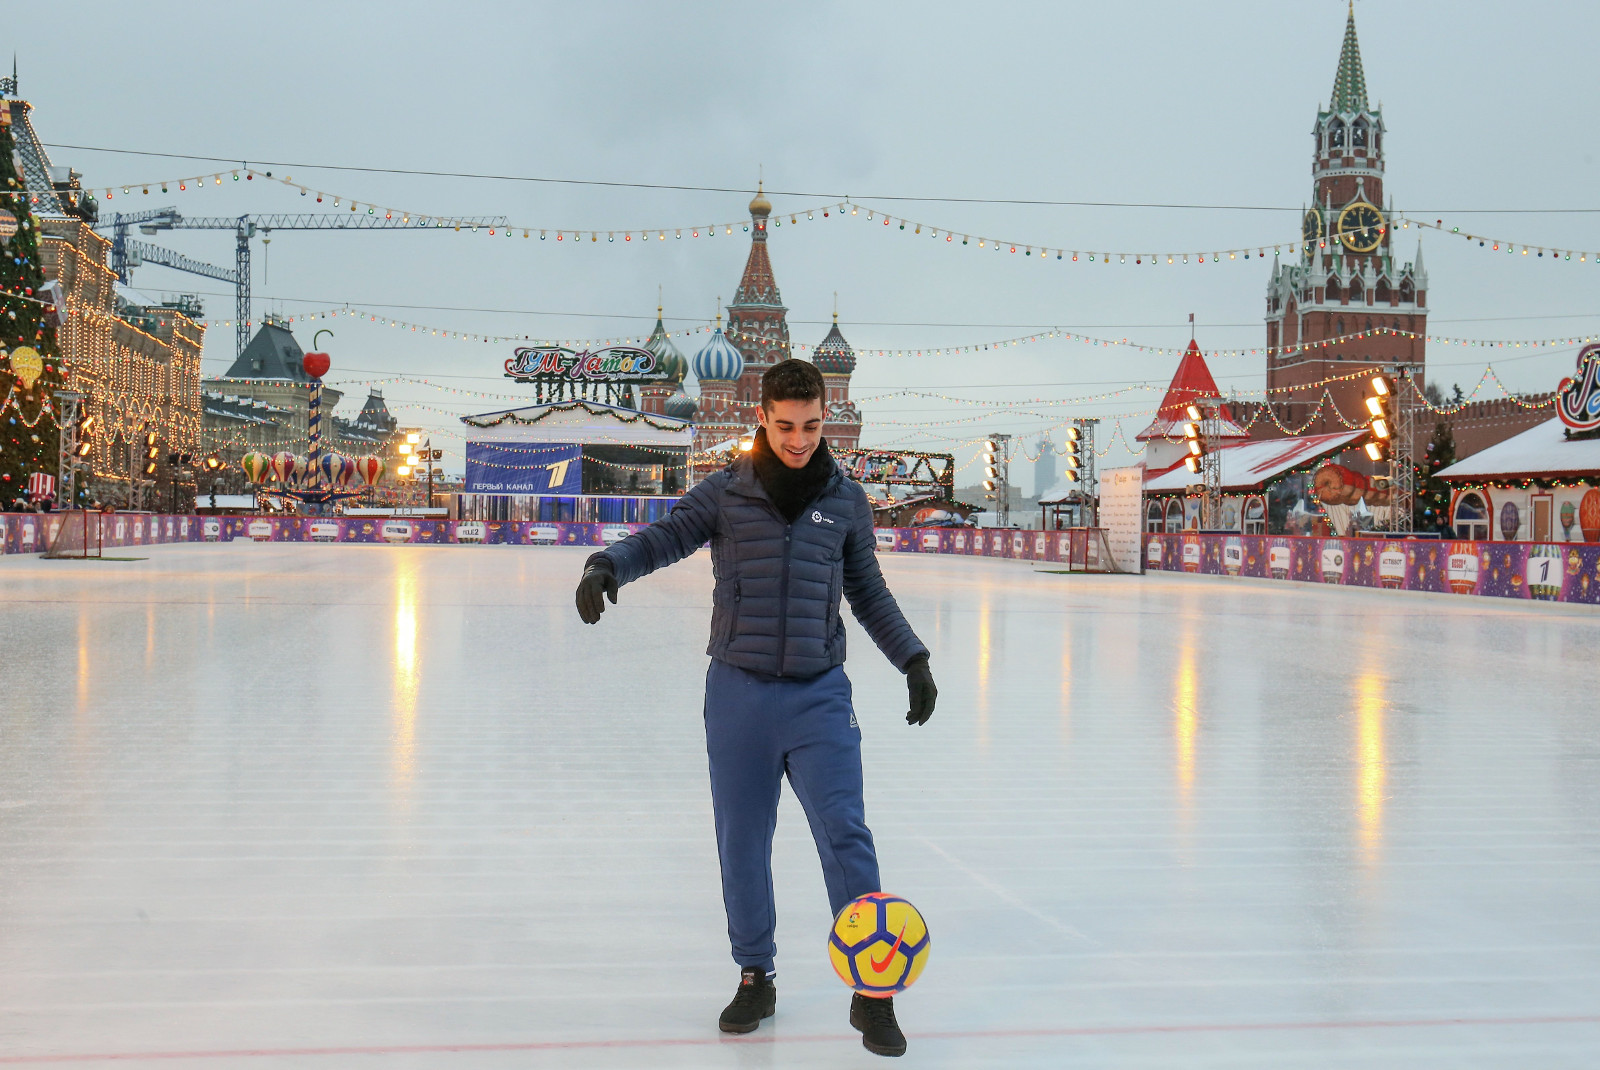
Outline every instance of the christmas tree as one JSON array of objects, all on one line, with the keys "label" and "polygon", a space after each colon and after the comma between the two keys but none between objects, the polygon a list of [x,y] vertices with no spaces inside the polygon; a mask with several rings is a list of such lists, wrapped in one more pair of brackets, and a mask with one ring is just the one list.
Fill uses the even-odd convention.
[{"label": "christmas tree", "polygon": [[1414,498],[1414,530],[1449,532],[1449,510],[1452,489],[1448,483],[1436,478],[1436,472],[1456,462],[1456,451],[1452,429],[1448,423],[1441,421],[1436,423],[1432,437],[1426,447],[1423,463],[1418,467],[1416,490]]},{"label": "christmas tree", "polygon": [[10,101],[0,101],[0,172],[6,179],[0,194],[0,509],[17,509],[25,497],[30,476],[37,471],[56,476],[59,465],[59,439],[55,395],[64,383],[51,305],[40,292],[45,282],[39,260],[40,230],[16,162],[17,157],[10,124]]}]

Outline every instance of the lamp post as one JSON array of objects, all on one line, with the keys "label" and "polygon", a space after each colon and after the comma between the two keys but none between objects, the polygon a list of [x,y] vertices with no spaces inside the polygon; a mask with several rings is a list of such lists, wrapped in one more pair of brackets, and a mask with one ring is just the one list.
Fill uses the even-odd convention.
[{"label": "lamp post", "polygon": [[425,440],[419,432],[411,432],[406,435],[407,441],[398,447],[398,451],[406,462],[397,468],[397,476],[415,479],[418,462],[426,469],[426,508],[433,507],[433,481],[434,473],[433,462],[442,459],[443,450],[431,448],[431,436]]}]

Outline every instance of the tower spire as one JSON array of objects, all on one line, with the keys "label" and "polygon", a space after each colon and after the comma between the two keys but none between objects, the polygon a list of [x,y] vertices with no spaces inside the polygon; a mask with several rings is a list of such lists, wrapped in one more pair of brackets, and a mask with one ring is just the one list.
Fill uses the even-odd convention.
[{"label": "tower spire", "polygon": [[1368,110],[1368,98],[1354,18],[1353,4],[1351,0],[1339,61],[1329,107],[1331,113],[1356,113]]}]

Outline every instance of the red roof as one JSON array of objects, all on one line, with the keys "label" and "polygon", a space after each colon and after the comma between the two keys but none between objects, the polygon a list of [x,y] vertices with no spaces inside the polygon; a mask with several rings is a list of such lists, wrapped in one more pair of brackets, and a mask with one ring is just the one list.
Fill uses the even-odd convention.
[{"label": "red roof", "polygon": [[[1198,398],[1219,398],[1220,394],[1207,364],[1195,340],[1191,339],[1170,383],[1155,419],[1150,426],[1136,436],[1136,440],[1145,441],[1158,437],[1175,437],[1181,434],[1181,426],[1187,421],[1186,408]],[[1231,415],[1224,408],[1223,415],[1228,424],[1220,437],[1246,437],[1246,431],[1231,423]]]}]

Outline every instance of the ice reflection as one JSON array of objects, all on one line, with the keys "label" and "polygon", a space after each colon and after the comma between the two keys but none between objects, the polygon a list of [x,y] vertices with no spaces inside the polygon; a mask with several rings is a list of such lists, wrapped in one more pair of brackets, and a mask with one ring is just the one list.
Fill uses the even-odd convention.
[{"label": "ice reflection", "polygon": [[76,675],[77,695],[77,710],[80,720],[87,714],[90,698],[91,665],[90,658],[90,633],[89,606],[82,606],[79,611],[77,633],[77,671]]},{"label": "ice reflection", "polygon": [[1175,763],[1180,810],[1186,817],[1191,810],[1193,782],[1195,771],[1195,746],[1198,723],[1196,650],[1192,633],[1186,630],[1181,639],[1173,700],[1174,722]]},{"label": "ice reflection", "polygon": [[1060,667],[1060,707],[1058,725],[1060,740],[1064,748],[1069,743],[1072,711],[1072,630],[1065,627],[1062,631],[1062,645]]},{"label": "ice reflection", "polygon": [[979,745],[987,747],[989,741],[989,718],[990,684],[993,650],[990,589],[987,584],[983,587],[979,605],[976,695],[976,705]]},{"label": "ice reflection", "polygon": [[418,687],[416,577],[414,564],[408,559],[402,559],[397,568],[395,582],[396,609],[395,616],[395,650],[393,692],[392,760],[395,786],[402,795],[408,792],[414,773],[415,724]]},{"label": "ice reflection", "polygon": [[1384,677],[1369,671],[1359,676],[1356,682],[1357,730],[1356,746],[1358,839],[1363,866],[1370,868],[1378,863],[1382,846],[1384,795],[1387,776],[1384,735],[1387,704]]}]

